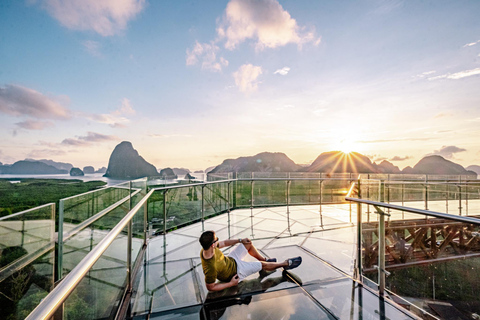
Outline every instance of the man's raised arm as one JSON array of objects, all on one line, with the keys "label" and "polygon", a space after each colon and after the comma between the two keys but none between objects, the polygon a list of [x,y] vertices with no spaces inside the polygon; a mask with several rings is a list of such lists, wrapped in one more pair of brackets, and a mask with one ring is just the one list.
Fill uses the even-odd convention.
[{"label": "man's raised arm", "polygon": [[229,239],[221,241],[218,242],[218,247],[221,248],[230,246],[234,245],[238,243],[242,243],[246,244],[251,242],[250,239],[246,238],[242,238],[238,239]]}]

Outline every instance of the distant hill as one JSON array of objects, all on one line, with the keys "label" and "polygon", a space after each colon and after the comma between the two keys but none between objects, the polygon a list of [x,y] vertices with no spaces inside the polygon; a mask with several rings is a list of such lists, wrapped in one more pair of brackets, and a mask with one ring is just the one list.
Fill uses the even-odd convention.
[{"label": "distant hill", "polygon": [[107,169],[106,167],[103,167],[99,168],[99,169],[94,172],[96,173],[106,173]]},{"label": "distant hill", "polygon": [[84,176],[84,172],[79,168],[74,167],[74,168],[71,169],[69,174],[71,175],[69,176]]},{"label": "distant hill", "polygon": [[66,170],[68,173],[73,167],[73,165],[69,163],[57,162],[50,160],[45,159],[37,160],[29,158],[26,158],[25,161],[38,162],[42,162],[46,164],[54,167],[60,170]]},{"label": "distant hill", "polygon": [[480,166],[476,165],[471,165],[467,167],[464,169],[475,172],[478,175],[480,175]]},{"label": "distant hill", "polygon": [[476,172],[466,170],[464,167],[451,161],[447,160],[442,157],[438,155],[430,155],[432,156],[427,156],[420,160],[413,168],[407,167],[402,170],[402,173],[409,174],[422,174],[445,175],[471,175],[476,177]]},{"label": "distant hill", "polygon": [[162,178],[169,179],[177,179],[178,176],[175,173],[173,169],[169,168],[165,168],[160,171],[160,175]]},{"label": "distant hill", "polygon": [[183,176],[189,173],[190,173],[192,172],[188,169],[184,168],[174,168],[172,169],[176,176],[177,175],[178,177]]},{"label": "distant hill", "polygon": [[0,173],[5,174],[65,174],[69,172],[66,170],[60,170],[52,166],[39,161],[29,161],[21,160],[23,161],[18,161],[11,165],[7,166],[5,165],[0,167]]},{"label": "distant hill", "polygon": [[83,168],[83,172],[86,174],[91,174],[95,173],[94,167],[92,166],[86,166]]},{"label": "distant hill", "polygon": [[159,175],[156,168],[151,164],[144,160],[132,146],[131,142],[123,141],[115,147],[110,157],[107,170],[104,176],[106,177],[122,179],[134,179],[149,176],[157,176]]},{"label": "distant hill", "polygon": [[277,153],[263,152],[254,156],[242,157],[235,159],[230,159],[224,160],[222,164],[219,165],[208,173],[242,172],[293,172],[298,170],[301,167],[295,163],[283,153]]}]

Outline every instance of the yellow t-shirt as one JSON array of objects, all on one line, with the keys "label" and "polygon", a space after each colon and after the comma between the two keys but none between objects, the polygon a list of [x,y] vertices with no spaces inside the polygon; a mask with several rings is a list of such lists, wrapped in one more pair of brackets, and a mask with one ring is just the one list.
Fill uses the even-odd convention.
[{"label": "yellow t-shirt", "polygon": [[216,279],[217,279],[223,282],[229,282],[233,276],[237,273],[237,269],[236,262],[233,258],[229,257],[225,257],[221,250],[216,247],[213,256],[209,259],[205,259],[203,256],[203,248],[200,253],[200,254],[204,275],[205,273],[205,282],[208,284],[215,283]]}]

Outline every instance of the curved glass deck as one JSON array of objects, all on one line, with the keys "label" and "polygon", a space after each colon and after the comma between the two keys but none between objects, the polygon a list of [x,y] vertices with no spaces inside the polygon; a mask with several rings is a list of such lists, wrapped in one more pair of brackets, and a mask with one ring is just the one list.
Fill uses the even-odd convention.
[{"label": "curved glass deck", "polygon": [[202,231],[202,222],[154,238],[150,241],[137,282],[136,290],[131,306],[133,319],[363,319],[416,319],[391,301],[380,299],[371,291],[352,279],[356,249],[356,228],[350,221],[350,205],[326,205],[322,207],[323,227],[320,225],[319,206],[302,206],[289,208],[289,225],[287,221],[287,208],[241,209],[209,219],[204,224],[205,230],[215,230],[219,239],[249,237],[253,243],[265,256],[276,257],[279,261],[301,255],[304,261],[299,267],[285,274],[278,270],[265,276],[258,274],[251,275],[236,287],[214,293],[207,293],[199,255],[201,249],[198,238]]}]

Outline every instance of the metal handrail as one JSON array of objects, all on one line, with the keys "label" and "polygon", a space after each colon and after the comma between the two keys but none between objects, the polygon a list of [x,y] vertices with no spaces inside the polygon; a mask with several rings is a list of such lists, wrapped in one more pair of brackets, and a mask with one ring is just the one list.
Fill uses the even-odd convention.
[{"label": "metal handrail", "polygon": [[1,217],[0,216],[0,221],[5,220],[18,216],[31,212],[50,206],[55,205],[55,203],[48,203],[43,205],[29,209],[16,213],[9,215]]},{"label": "metal handrail", "polygon": [[158,191],[166,190],[182,188],[188,187],[201,186],[212,184],[225,183],[239,181],[297,181],[295,180],[302,181],[326,181],[324,180],[333,181],[352,181],[358,178],[304,178],[286,177],[284,178],[242,178],[222,180],[210,181],[199,183],[170,186],[154,188],[152,189]]},{"label": "metal handrail", "polygon": [[98,260],[116,238],[123,230],[136,214],[145,204],[149,197],[153,194],[154,190],[151,190],[105,237],[90,253],[86,255],[81,264],[77,265],[60,283],[57,287],[50,292],[42,301],[29,315],[26,319],[29,320],[46,319],[50,319],[56,311],[63,303],[73,291],[87,273]]},{"label": "metal handrail", "polygon": [[346,197],[345,200],[360,203],[397,210],[418,214],[451,220],[455,221],[480,225],[480,219],[478,218],[462,216],[458,216],[444,213],[427,210],[413,208],[402,206],[390,204],[384,202],[380,202],[350,197]]},{"label": "metal handrail", "polygon": [[76,226],[76,227],[64,234],[63,239],[64,242],[78,233],[89,226],[93,223],[112,211],[121,205],[129,200],[136,195],[141,192],[141,189],[138,189],[130,195],[127,196],[122,199],[121,199],[110,206],[102,210],[93,216],[85,220]]}]

